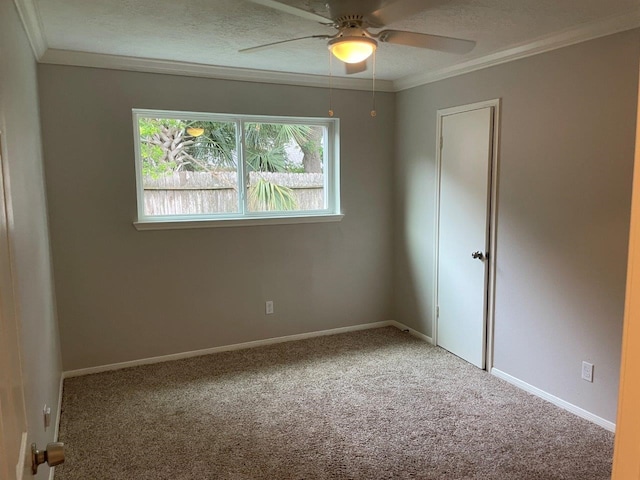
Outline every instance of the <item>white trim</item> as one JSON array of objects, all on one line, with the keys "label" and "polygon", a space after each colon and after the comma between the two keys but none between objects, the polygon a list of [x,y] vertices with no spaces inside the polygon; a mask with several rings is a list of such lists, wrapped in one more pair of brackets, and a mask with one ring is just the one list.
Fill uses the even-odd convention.
[{"label": "white trim", "polygon": [[[302,74],[209,65],[175,61],[102,54],[87,52],[53,49],[48,49],[40,59],[40,63],[63,65],[168,74],[186,76],[275,84],[329,88],[330,82],[330,76]],[[333,89],[361,90],[370,91],[372,87],[372,79],[352,78],[333,76],[331,81]],[[394,92],[394,87],[392,81],[376,79],[376,90],[382,92]]]},{"label": "white trim", "polygon": [[447,116],[487,108],[492,108],[491,143],[491,151],[489,179],[488,220],[487,242],[488,248],[488,267],[486,289],[486,314],[484,336],[483,340],[485,347],[483,358],[483,368],[489,372],[493,365],[495,298],[496,266],[497,213],[499,141],[501,98],[484,101],[437,110],[436,137],[436,168],[434,246],[434,289],[432,323],[433,341],[437,346],[439,307],[438,303],[439,283],[438,261],[439,256],[440,204],[440,193],[442,150],[441,146],[442,128],[442,119]]},{"label": "white trim", "polygon": [[544,37],[534,41],[446,67],[419,74],[406,76],[393,82],[394,91],[400,91],[468,73],[539,54],[632,29],[640,27],[640,9],[635,8],[630,11],[567,29],[567,30]]},{"label": "white trim", "polygon": [[442,138],[442,119],[438,110],[436,125],[436,159],[435,170],[434,207],[434,226],[433,263],[433,296],[432,325],[433,344],[437,346],[438,332],[439,307],[438,303],[439,295],[439,261],[439,236],[440,214],[440,189]]},{"label": "white trim", "polygon": [[[42,63],[168,74],[242,81],[318,87],[328,88],[329,76],[288,73],[206,65],[193,63],[55,49],[48,48],[35,0],[14,0],[26,32],[37,60]],[[396,92],[494,66],[624,31],[640,27],[640,9],[634,8],[629,11],[573,27],[561,32],[510,48],[460,63],[423,73],[408,76],[395,80],[376,80],[376,90],[383,92]],[[368,91],[371,87],[371,79],[339,77],[333,76],[333,88]]]},{"label": "white trim", "polygon": [[492,133],[493,137],[490,179],[490,202],[489,206],[490,210],[489,241],[489,266],[487,292],[486,348],[485,355],[485,368],[488,372],[493,368],[494,354],[495,303],[497,272],[497,264],[496,260],[497,252],[497,240],[498,232],[497,228],[498,216],[499,169],[500,147],[501,115],[501,98],[489,101],[493,104],[493,118]]},{"label": "white trim", "polygon": [[[259,225],[332,222],[341,220],[343,216],[340,211],[339,142],[340,120],[336,118],[276,116],[159,110],[132,108],[132,122],[134,143],[137,202],[137,218],[134,222],[135,229],[144,230],[225,227]],[[209,213],[170,215],[148,215],[145,211],[145,194],[142,167],[140,120],[149,118],[178,119],[189,121],[197,120],[213,122],[222,122],[235,125],[237,154],[237,180],[239,207],[238,211],[233,213]],[[267,212],[249,212],[246,171],[247,163],[245,152],[245,122],[260,122],[316,126],[324,128],[324,152],[323,193],[326,200],[323,209]]]},{"label": "white trim", "polygon": [[443,117],[472,111],[481,109],[489,107],[499,107],[500,103],[500,99],[492,99],[490,100],[481,101],[469,104],[459,105],[451,107],[444,108],[437,111],[439,115]]},{"label": "white trim", "polygon": [[58,402],[55,420],[54,433],[53,440],[54,442],[58,441],[59,429],[62,411],[63,388],[64,384],[64,374],[65,373],[61,372],[59,384]]},{"label": "white trim", "polygon": [[264,225],[283,225],[294,224],[317,223],[340,222],[343,218],[345,214],[324,214],[322,215],[301,215],[282,217],[256,218],[243,218],[219,220],[146,220],[133,222],[134,227],[139,231],[205,228],[257,226]]},{"label": "white trim", "polygon": [[53,441],[56,442],[58,441],[59,429],[62,411],[63,388],[64,378],[64,374],[65,373],[61,372],[59,386],[58,398],[58,402],[56,416],[54,431]]},{"label": "white trim", "polygon": [[492,368],[490,373],[495,376],[553,404],[580,417],[592,422],[614,433],[616,428],[615,423],[609,421],[551,394],[531,385],[496,368]]},{"label": "white trim", "polygon": [[[180,353],[154,357],[63,372],[61,378],[60,397],[56,425],[55,440],[58,440],[58,429],[61,413],[62,383],[63,379],[116,370],[138,366],[152,364],[222,352],[244,349],[318,337],[392,326],[403,331],[407,331],[412,335],[433,345],[431,338],[397,321],[390,320],[365,324],[273,338]],[[615,432],[615,424],[593,414],[583,409],[528,384],[493,367],[489,373],[577,415],[601,426],[610,431]]]},{"label": "white trim", "polygon": [[[60,377],[57,408],[55,420],[53,443],[58,441],[60,421],[61,421],[63,391],[64,373],[61,373]],[[55,471],[55,467],[51,467],[49,471],[49,480],[54,480]]]},{"label": "white trim", "polygon": [[428,343],[433,345],[433,341],[432,338],[420,332],[401,323],[396,321],[391,320],[393,321],[389,321],[390,325],[400,330],[405,331],[418,338]]},{"label": "white trim", "polygon": [[39,61],[48,49],[48,45],[45,37],[39,12],[34,0],[14,0],[15,5],[34,54],[35,58]]},{"label": "white trim", "polygon": [[200,356],[229,351],[245,349],[324,336],[391,326],[396,326],[397,322],[387,321],[377,322],[306,333],[285,336],[247,342],[204,349],[135,360],[81,369],[66,371],[63,374],[63,378],[69,378],[144,365],[159,363],[175,360]]},{"label": "white trim", "polygon": [[134,163],[135,171],[136,193],[136,201],[137,209],[136,222],[134,222],[135,229],[138,229],[138,221],[144,213],[144,187],[142,179],[143,177],[142,169],[141,141],[140,124],[138,116],[134,108],[132,111],[132,129],[133,127],[132,137],[134,141]]},{"label": "white trim", "polygon": [[24,472],[26,467],[31,464],[30,456],[31,452],[27,453],[28,436],[28,432],[22,432],[19,455],[18,456],[18,462],[15,467],[16,477],[15,475],[16,480],[22,480],[24,476]]}]

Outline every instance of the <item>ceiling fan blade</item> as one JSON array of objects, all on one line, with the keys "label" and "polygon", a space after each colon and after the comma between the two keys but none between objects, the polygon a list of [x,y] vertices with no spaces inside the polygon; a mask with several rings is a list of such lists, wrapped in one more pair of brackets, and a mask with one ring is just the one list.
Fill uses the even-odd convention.
[{"label": "ceiling fan blade", "polygon": [[396,30],[383,30],[374,36],[382,42],[435,50],[451,53],[462,54],[470,52],[476,45],[475,41],[443,36]]},{"label": "ceiling fan blade", "polygon": [[372,26],[384,26],[409,17],[441,3],[443,4],[450,0],[397,0],[381,8],[365,15],[365,20]]},{"label": "ceiling fan blade", "polygon": [[291,39],[274,42],[257,46],[247,48],[239,50],[239,53],[248,53],[253,52],[272,47],[277,45],[311,38],[328,39],[333,37],[329,35],[312,35],[308,36]]},{"label": "ceiling fan blade", "polygon": [[334,24],[333,20],[303,9],[298,8],[272,0],[249,0],[253,3],[268,7],[277,10],[309,20],[323,24]]},{"label": "ceiling fan blade", "polygon": [[[328,10],[328,16],[334,19],[357,15],[361,15],[366,19],[371,13],[379,10],[384,3],[388,3],[389,0],[323,0]],[[315,3],[319,3],[322,0],[315,0]],[[369,26],[375,26],[370,24],[368,23]]]},{"label": "ceiling fan blade", "polygon": [[367,62],[368,61],[364,60],[362,62],[354,63],[345,63],[345,70],[347,75],[349,75],[363,72],[367,70]]}]

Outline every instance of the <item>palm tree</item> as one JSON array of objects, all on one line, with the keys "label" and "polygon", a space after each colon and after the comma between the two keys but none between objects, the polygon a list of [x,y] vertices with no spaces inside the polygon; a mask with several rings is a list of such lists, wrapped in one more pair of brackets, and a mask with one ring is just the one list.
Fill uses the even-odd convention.
[{"label": "palm tree", "polygon": [[[220,122],[188,122],[172,119],[153,119],[145,118],[140,120],[139,126],[141,142],[141,153],[143,165],[143,173],[154,177],[179,171],[213,171],[217,169],[235,168],[235,124]],[[188,127],[198,127],[200,124],[206,124],[204,131],[205,135],[195,136],[189,135]]]},{"label": "palm tree", "polygon": [[[140,128],[143,169],[143,174],[154,177],[179,171],[201,171],[215,173],[222,171],[233,171],[237,169],[236,122],[187,121],[172,119],[141,119]],[[286,172],[289,168],[285,146],[293,141],[298,145],[303,153],[303,167],[305,172],[322,172],[322,127],[305,125],[247,122],[245,126],[244,136],[245,158],[247,169],[245,180],[248,184],[250,209],[264,211],[292,210],[296,208],[295,196],[290,188],[272,182],[269,173]],[[194,128],[199,130],[197,136],[188,134]]]},{"label": "palm tree", "polygon": [[322,140],[324,132],[324,128],[319,126],[310,126],[307,134],[299,139],[295,138],[296,141],[304,155],[302,160],[305,173],[322,173],[323,144]]}]

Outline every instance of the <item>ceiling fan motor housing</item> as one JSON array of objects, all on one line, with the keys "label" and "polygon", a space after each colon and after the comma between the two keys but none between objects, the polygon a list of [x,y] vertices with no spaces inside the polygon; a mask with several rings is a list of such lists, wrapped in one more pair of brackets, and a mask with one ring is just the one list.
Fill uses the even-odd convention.
[{"label": "ceiling fan motor housing", "polygon": [[366,30],[366,27],[362,24],[364,23],[362,15],[346,15],[336,19],[336,27],[338,31],[337,37],[366,37],[370,38],[370,36]]},{"label": "ceiling fan motor housing", "polygon": [[345,15],[340,17],[336,18],[336,23],[339,27],[348,26],[356,26],[361,27],[364,19],[362,15]]},{"label": "ceiling fan motor housing", "polygon": [[365,38],[373,40],[372,36],[368,32],[363,24],[363,17],[360,15],[348,15],[340,17],[336,20],[338,31],[335,38],[337,39],[352,38]]}]

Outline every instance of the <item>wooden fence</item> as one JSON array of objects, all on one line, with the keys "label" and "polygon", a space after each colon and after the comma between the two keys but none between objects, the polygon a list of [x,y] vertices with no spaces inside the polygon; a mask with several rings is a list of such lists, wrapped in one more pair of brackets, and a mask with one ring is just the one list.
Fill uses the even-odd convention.
[{"label": "wooden fence", "polygon": [[[237,173],[233,172],[178,172],[173,174],[156,178],[147,177],[143,178],[145,214],[150,216],[219,213],[233,213],[238,211]],[[249,172],[249,188],[260,178],[277,185],[291,189],[295,199],[297,210],[315,210],[324,208],[323,173],[283,173]]]}]

